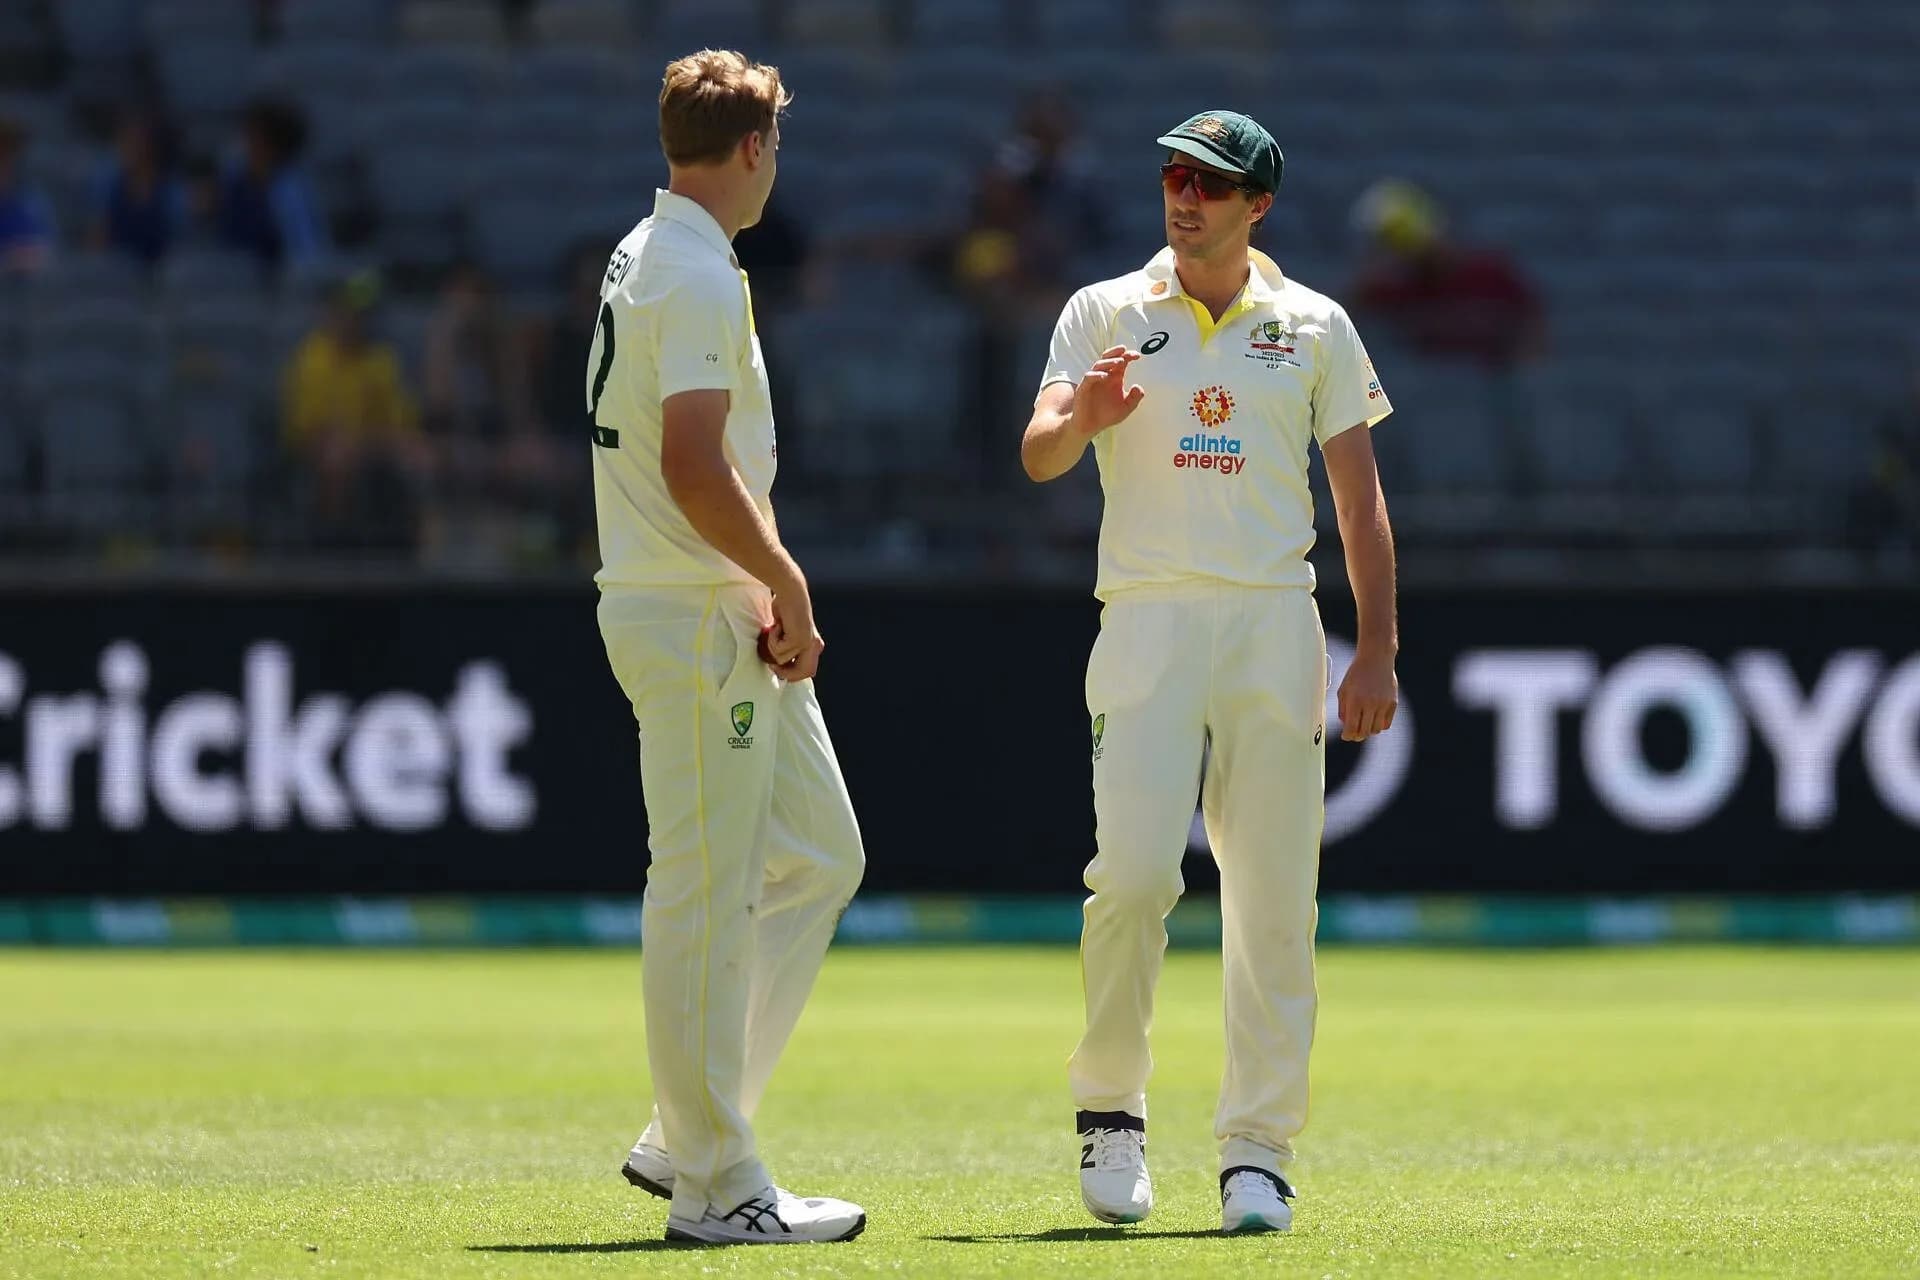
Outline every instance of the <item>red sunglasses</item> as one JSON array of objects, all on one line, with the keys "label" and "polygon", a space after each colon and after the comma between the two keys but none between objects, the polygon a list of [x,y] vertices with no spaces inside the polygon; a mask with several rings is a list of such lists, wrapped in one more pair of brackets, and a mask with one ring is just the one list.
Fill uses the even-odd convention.
[{"label": "red sunglasses", "polygon": [[1168,195],[1178,195],[1191,183],[1203,201],[1217,201],[1226,199],[1236,191],[1255,194],[1259,191],[1255,186],[1188,164],[1169,162],[1160,167],[1163,186]]}]

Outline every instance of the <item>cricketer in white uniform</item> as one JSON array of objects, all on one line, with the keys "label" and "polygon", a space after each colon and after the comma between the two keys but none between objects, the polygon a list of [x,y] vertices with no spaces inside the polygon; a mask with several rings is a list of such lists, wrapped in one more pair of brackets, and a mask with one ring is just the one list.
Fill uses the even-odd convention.
[{"label": "cricketer in white uniform", "polygon": [[[776,1188],[757,1155],[751,1119],[865,866],[860,835],[811,680],[821,650],[805,579],[778,540],[770,500],[776,445],[768,386],[747,283],[730,238],[759,219],[774,177],[779,112],[788,98],[775,71],[732,53],[705,51],[668,66],[661,97],[661,137],[671,176],[652,213],[622,240],[609,262],[587,375],[601,567],[598,618],[609,660],[637,719],[650,858],[642,915],[644,1020],[657,1110],[624,1167],[629,1181],[671,1201],[667,1238],[715,1242],[780,1243],[851,1238],[866,1224],[860,1208],[839,1200],[794,1197]],[[762,660],[757,645],[766,626],[775,663]]]},{"label": "cricketer in white uniform", "polygon": [[1103,603],[1101,629],[1086,671],[1098,853],[1088,867],[1082,953],[1087,1027],[1070,1061],[1085,1204],[1105,1222],[1139,1222],[1153,1204],[1144,1150],[1152,1000],[1166,942],[1164,919],[1184,888],[1180,869],[1197,792],[1221,881],[1228,1060],[1216,1119],[1224,1230],[1285,1230],[1291,1223],[1293,1139],[1306,1122],[1308,1057],[1316,1010],[1312,939],[1324,800],[1324,714],[1329,668],[1306,555],[1314,540],[1308,447],[1317,441],[1324,457],[1358,607],[1357,655],[1338,695],[1343,736],[1356,740],[1389,727],[1397,700],[1392,540],[1367,429],[1392,411],[1344,308],[1285,276],[1270,258],[1249,248],[1250,231],[1271,206],[1283,159],[1268,131],[1241,113],[1204,111],[1157,140],[1171,152],[1162,168],[1168,247],[1138,271],[1079,290],[1060,316],[1022,456],[1030,477],[1044,482],[1068,471],[1091,441],[1104,493],[1096,594]]}]

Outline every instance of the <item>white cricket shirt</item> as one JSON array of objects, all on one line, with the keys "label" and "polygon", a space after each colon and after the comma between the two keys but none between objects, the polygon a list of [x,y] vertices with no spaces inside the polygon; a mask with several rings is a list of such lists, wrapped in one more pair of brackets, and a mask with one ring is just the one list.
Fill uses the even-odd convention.
[{"label": "white cricket shirt", "polygon": [[1083,288],[1070,299],[1055,328],[1042,385],[1079,382],[1102,352],[1120,344],[1141,353],[1126,375],[1146,392],[1132,416],[1094,438],[1093,446],[1105,497],[1095,595],[1103,601],[1130,588],[1206,579],[1253,586],[1315,586],[1307,554],[1314,542],[1313,505],[1307,474],[1309,440],[1324,443],[1356,425],[1373,426],[1392,411],[1346,310],[1328,297],[1287,279],[1272,259],[1254,250],[1248,283],[1217,324],[1203,306],[1183,293],[1169,248],[1140,270]]},{"label": "white cricket shirt", "polygon": [[653,215],[640,222],[616,247],[603,280],[598,324],[586,372],[586,403],[594,424],[594,486],[602,566],[595,579],[601,587],[696,586],[755,581],[696,533],[667,490],[661,470],[662,401],[683,391],[714,389],[730,392],[724,441],[726,452],[763,516],[772,519],[770,495],[776,468],[776,445],[769,390],[746,282],[727,236],[702,206],[675,193],[659,190]]}]

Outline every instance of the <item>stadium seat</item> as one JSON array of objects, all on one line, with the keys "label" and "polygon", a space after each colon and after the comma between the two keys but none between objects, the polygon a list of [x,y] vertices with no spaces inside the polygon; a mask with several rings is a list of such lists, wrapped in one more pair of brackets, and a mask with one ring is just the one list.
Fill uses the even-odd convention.
[{"label": "stadium seat", "polygon": [[256,48],[249,40],[210,39],[198,35],[170,35],[155,46],[154,54],[159,80],[171,107],[188,116],[226,116],[237,112],[246,102],[256,83],[254,68]]},{"label": "stadium seat", "polygon": [[0,387],[0,504],[23,493],[27,482],[29,466],[29,452],[33,445],[33,435],[19,399],[5,387]]},{"label": "stadium seat", "polygon": [[1730,495],[1748,490],[1755,478],[1757,425],[1754,417],[1742,409],[1706,405],[1662,404],[1651,409],[1659,415],[1649,426],[1648,440],[1653,447],[1657,479],[1665,490],[1681,494]]},{"label": "stadium seat", "polygon": [[1021,38],[1041,49],[1083,48],[1122,49],[1145,45],[1151,38],[1151,30],[1135,21],[1127,6],[1112,0],[1048,0],[1044,3],[1021,6],[1017,13]]},{"label": "stadium seat", "polygon": [[503,14],[499,5],[472,3],[468,0],[402,0],[397,20],[398,29],[404,38],[419,45],[503,46],[506,41],[507,31]]},{"label": "stadium seat", "polygon": [[1807,390],[1786,396],[1765,407],[1758,415],[1759,437],[1768,447],[1762,482],[1773,491],[1805,495],[1822,493],[1843,499],[1850,489],[1866,481],[1871,473],[1875,432],[1883,412],[1861,395],[1836,396],[1827,391]]},{"label": "stadium seat", "polygon": [[327,113],[338,105],[362,101],[380,79],[385,59],[380,49],[336,38],[288,40],[260,54],[252,70],[255,88],[283,93],[308,108],[310,126],[323,131],[328,127]]},{"label": "stadium seat", "polygon": [[45,8],[53,20],[63,47],[76,63],[122,65],[134,58],[140,49],[142,29],[139,19],[140,0],[63,0]]},{"label": "stadium seat", "polygon": [[253,397],[243,395],[198,393],[180,397],[174,408],[172,428],[168,438],[167,471],[177,491],[239,499],[257,479],[269,444],[263,433]]},{"label": "stadium seat", "polygon": [[250,44],[256,36],[254,7],[246,4],[207,3],[203,0],[141,0],[141,23],[150,46],[157,49],[177,44]]},{"label": "stadium seat", "polygon": [[537,39],[545,43],[619,48],[625,45],[633,36],[632,14],[624,0],[544,0],[533,12],[533,31]]},{"label": "stadium seat", "polygon": [[391,0],[279,0],[281,41],[286,46],[297,47],[316,42],[348,42],[372,46],[391,33],[394,6]]},{"label": "stadium seat", "polygon": [[741,48],[758,58],[778,62],[757,51],[767,46],[769,35],[762,18],[766,8],[759,0],[658,0],[649,43],[661,52],[660,62],[703,48]]},{"label": "stadium seat", "polygon": [[913,43],[932,49],[997,47],[1007,43],[1013,6],[1006,0],[917,0],[912,9],[907,35]]},{"label": "stadium seat", "polygon": [[507,63],[495,50],[460,46],[399,47],[392,49],[384,59],[380,87],[382,101],[433,100],[472,104],[487,100],[503,85]]},{"label": "stadium seat", "polygon": [[214,295],[177,302],[167,320],[165,341],[170,382],[177,390],[214,389],[251,392],[269,390],[272,371],[267,344],[273,305],[255,294]]},{"label": "stadium seat", "polygon": [[891,38],[891,12],[886,0],[807,0],[804,4],[791,5],[786,11],[783,33],[785,39],[798,44],[856,47],[885,43]]},{"label": "stadium seat", "polygon": [[835,471],[858,477],[939,467],[950,451],[963,362],[947,358],[935,367],[952,381],[929,377],[925,352],[960,350],[968,323],[964,312],[950,305],[917,307],[905,323],[888,322],[864,307],[832,307],[794,312],[778,322],[769,338],[794,356],[804,352],[815,374],[796,388],[809,456],[833,456]]},{"label": "stadium seat", "polygon": [[[473,210],[471,222],[473,250],[480,261],[509,287],[541,287],[549,281],[558,247],[566,243],[570,234],[558,228],[550,195],[543,192],[529,192],[518,196],[490,201]],[[570,219],[581,217],[578,207],[567,210]]]},{"label": "stadium seat", "polygon": [[144,352],[157,337],[151,311],[130,297],[77,297],[44,297],[29,311],[24,332],[26,358],[30,363],[29,374],[58,362],[87,355],[124,358]]},{"label": "stadium seat", "polygon": [[1263,48],[1273,42],[1268,37],[1276,31],[1273,10],[1255,0],[1178,0],[1158,6],[1158,45],[1199,49],[1222,50]]},{"label": "stadium seat", "polygon": [[519,145],[509,145],[504,140],[499,150],[488,152],[469,162],[468,188],[481,202],[566,190],[575,185],[582,170],[582,157],[563,149],[543,147],[532,141]]},{"label": "stadium seat", "polygon": [[1615,383],[1603,373],[1598,381],[1552,372],[1526,383],[1527,466],[1546,495],[1612,493],[1629,488],[1635,482],[1634,463],[1635,450],[1633,418]]},{"label": "stadium seat", "polygon": [[39,441],[45,460],[48,490],[55,496],[86,496],[129,490],[144,480],[152,462],[135,426],[126,400],[79,387],[54,399],[42,399],[39,405]]},{"label": "stadium seat", "polygon": [[257,260],[245,254],[216,248],[184,247],[172,251],[161,264],[157,276],[162,294],[186,298],[192,298],[214,294],[243,293],[260,289],[263,284],[262,267]]},{"label": "stadium seat", "polygon": [[1510,488],[1510,407],[1499,386],[1477,369],[1410,360],[1393,364],[1393,378],[1381,378],[1397,410],[1379,429],[1406,433],[1405,456],[1412,469],[1413,488],[1420,492],[1474,496],[1500,493]]},{"label": "stadium seat", "polygon": [[556,45],[528,49],[512,62],[511,94],[497,99],[496,107],[509,108],[520,99],[575,100],[616,100],[629,112],[644,109],[646,99],[657,94],[660,66],[644,65],[626,45]]},{"label": "stadium seat", "polygon": [[81,250],[56,255],[47,267],[26,281],[20,290],[24,304],[26,297],[53,300],[107,300],[137,303],[145,297],[147,283],[143,269],[137,261],[113,252],[97,252]]},{"label": "stadium seat", "polygon": [[472,134],[485,139],[485,151],[536,152],[573,164],[578,172],[587,170],[606,157],[597,149],[611,143],[615,154],[621,153],[620,139],[632,139],[631,126],[610,130],[597,118],[595,105],[582,97],[544,92],[520,95],[511,102],[482,111],[472,123]]}]

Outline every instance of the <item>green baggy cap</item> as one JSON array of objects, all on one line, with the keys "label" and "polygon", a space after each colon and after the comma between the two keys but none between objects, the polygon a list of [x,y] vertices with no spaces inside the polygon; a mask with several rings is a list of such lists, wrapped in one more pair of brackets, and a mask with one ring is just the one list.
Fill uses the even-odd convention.
[{"label": "green baggy cap", "polygon": [[1251,117],[1230,110],[1210,110],[1199,113],[1156,140],[1162,145],[1238,177],[1269,194],[1277,190],[1283,165],[1283,154],[1271,134]]}]

